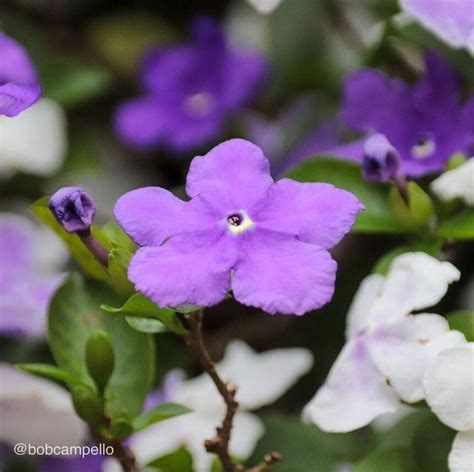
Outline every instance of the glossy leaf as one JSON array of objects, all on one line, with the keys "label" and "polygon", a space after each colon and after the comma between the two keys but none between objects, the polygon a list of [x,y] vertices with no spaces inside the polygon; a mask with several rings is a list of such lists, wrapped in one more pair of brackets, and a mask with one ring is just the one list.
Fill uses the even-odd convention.
[{"label": "glossy leaf", "polygon": [[30,364],[17,364],[16,367],[28,373],[52,380],[59,381],[66,383],[70,388],[75,385],[79,385],[82,383],[79,378],[71,374],[67,371],[50,364],[32,363]]},{"label": "glossy leaf", "polygon": [[133,428],[135,432],[139,431],[159,422],[178,416],[191,412],[191,410],[185,406],[173,403],[163,403],[143,413],[135,418],[132,423]]},{"label": "glossy leaf", "polygon": [[134,329],[141,332],[154,334],[159,333],[167,332],[169,331],[165,325],[160,321],[156,319],[136,317],[130,316],[126,316],[125,318],[128,324]]},{"label": "glossy leaf", "polygon": [[456,215],[441,221],[437,229],[437,235],[450,239],[467,240],[474,240],[474,208],[468,208]]},{"label": "glossy leaf", "polygon": [[193,472],[193,460],[192,456],[190,452],[184,448],[181,448],[166,455],[160,457],[147,464],[154,472]]}]

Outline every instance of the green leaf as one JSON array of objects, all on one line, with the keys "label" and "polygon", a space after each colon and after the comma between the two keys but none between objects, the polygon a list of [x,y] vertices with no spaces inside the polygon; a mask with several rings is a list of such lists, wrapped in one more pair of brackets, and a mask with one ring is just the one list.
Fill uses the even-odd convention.
[{"label": "green leaf", "polygon": [[127,250],[132,254],[136,249],[136,245],[117,223],[109,220],[102,228],[102,232],[108,239],[113,247]]},{"label": "green leaf", "polygon": [[52,380],[59,381],[66,383],[70,388],[75,385],[80,385],[82,384],[81,380],[77,377],[71,374],[67,371],[59,368],[53,365],[48,364],[34,363],[29,364],[17,364],[16,367],[28,373]]},{"label": "green leaf", "polygon": [[304,424],[297,418],[286,417],[281,415],[267,415],[262,418],[265,425],[265,435],[258,443],[252,456],[246,463],[250,466],[260,462],[267,451],[276,451],[282,454],[284,458],[283,462],[272,466],[272,472],[307,472],[311,471],[326,472],[333,472],[337,464],[344,462],[352,462],[362,456],[370,445],[369,441],[354,433],[335,434],[331,433],[325,433],[315,426]]},{"label": "green leaf", "polygon": [[[77,235],[68,233],[58,224],[48,207],[48,203],[49,197],[43,197],[35,202],[31,207],[33,214],[43,223],[51,229],[66,243],[75,259],[84,271],[90,276],[96,279],[103,280],[107,280],[108,276],[104,268],[85,246]],[[95,228],[93,231],[95,236],[97,236],[104,242],[99,229]]]},{"label": "green leaf", "polygon": [[395,248],[382,256],[377,262],[373,270],[373,273],[384,275],[386,275],[393,260],[400,255],[407,252],[415,252],[419,251],[424,252],[432,256],[437,257],[441,249],[443,242],[442,238],[433,237],[425,240],[419,241]]},{"label": "green leaf", "polygon": [[442,237],[450,239],[466,240],[470,240],[474,239],[474,208],[468,208],[456,215],[442,221],[440,223],[437,229],[437,234]]},{"label": "green leaf", "polygon": [[428,194],[421,189],[416,182],[410,181],[407,185],[407,192],[409,205],[406,204],[396,187],[392,187],[390,191],[390,209],[395,221],[410,230],[415,231],[420,231],[426,228],[434,214],[434,208],[433,203]]},{"label": "green leaf", "polygon": [[135,291],[133,284],[128,280],[128,268],[129,262],[133,254],[127,250],[114,248],[109,252],[108,261],[108,272],[110,285],[112,286],[117,293],[124,297],[130,297]]},{"label": "green leaf", "polygon": [[114,368],[115,362],[115,357],[111,340],[107,332],[101,329],[97,329],[92,332],[86,340],[85,351],[86,366],[88,371],[99,391],[102,394],[109,380]]},{"label": "green leaf", "polygon": [[127,316],[125,318],[128,324],[134,329],[141,332],[148,333],[156,334],[157,333],[161,333],[169,331],[165,325],[160,321],[156,319]]},{"label": "green leaf", "polygon": [[352,162],[326,156],[320,156],[305,162],[289,172],[288,177],[303,182],[328,182],[339,188],[347,190],[355,194],[365,206],[365,211],[360,213],[353,228],[357,232],[380,232],[393,233],[406,232],[406,228],[395,222],[390,213],[387,187],[365,181],[361,175],[360,166]]},{"label": "green leaf", "polygon": [[175,451],[169,454],[160,457],[148,463],[147,466],[152,468],[156,472],[193,472],[193,459],[191,454],[186,448],[180,448]]},{"label": "green leaf", "polygon": [[160,308],[142,294],[137,293],[132,295],[123,306],[118,308],[107,305],[100,305],[103,310],[111,313],[120,314],[142,318],[150,318],[160,320],[168,329],[176,334],[183,335],[187,332],[173,310],[166,308]]},{"label": "green leaf", "polygon": [[458,310],[460,311],[453,312],[447,315],[447,320],[449,324],[450,329],[457,330],[463,333],[469,342],[474,342],[474,310]]},{"label": "green leaf", "polygon": [[417,466],[413,457],[413,451],[408,448],[395,448],[391,449],[377,449],[371,453],[355,466],[355,472],[422,472]]},{"label": "green leaf", "polygon": [[103,404],[97,392],[91,386],[80,384],[82,385],[73,386],[71,390],[72,400],[75,410],[79,417],[88,423],[95,426],[101,423],[103,416]]},{"label": "green leaf", "polygon": [[86,285],[80,276],[74,273],[56,293],[50,304],[48,323],[48,343],[57,365],[90,386],[94,385],[87,371],[85,359],[85,344],[91,333],[97,329],[103,329],[110,337],[115,357],[115,367],[105,390],[105,411],[107,416],[114,418],[127,414],[132,417],[140,413],[145,398],[152,384],[155,360],[153,340],[151,336],[139,332],[130,328],[124,319],[104,313],[99,307],[101,302],[116,303],[116,296],[104,287],[90,283]]},{"label": "green leaf", "polygon": [[173,403],[163,403],[143,413],[135,418],[132,423],[134,432],[137,432],[159,422],[178,416],[191,412],[191,410],[185,406]]}]

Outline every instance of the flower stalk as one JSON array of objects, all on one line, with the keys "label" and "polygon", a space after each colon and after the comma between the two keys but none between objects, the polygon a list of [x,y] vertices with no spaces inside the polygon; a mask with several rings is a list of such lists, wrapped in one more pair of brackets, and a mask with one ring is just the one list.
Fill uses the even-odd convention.
[{"label": "flower stalk", "polygon": [[134,453],[130,448],[117,439],[109,440],[102,435],[96,430],[91,430],[91,435],[94,440],[97,444],[104,444],[113,448],[112,456],[119,462],[124,472],[139,472]]}]

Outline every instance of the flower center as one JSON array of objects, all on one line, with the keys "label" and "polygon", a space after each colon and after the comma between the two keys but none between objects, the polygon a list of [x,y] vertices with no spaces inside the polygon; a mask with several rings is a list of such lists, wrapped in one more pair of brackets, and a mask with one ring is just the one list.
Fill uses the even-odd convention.
[{"label": "flower center", "polygon": [[435,141],[431,138],[423,135],[411,149],[411,153],[413,157],[419,160],[422,160],[432,155],[436,148]]},{"label": "flower center", "polygon": [[197,118],[201,118],[206,116],[210,114],[213,109],[215,105],[214,99],[210,93],[206,92],[200,92],[191,95],[185,98],[183,105],[185,112],[191,116]]},{"label": "flower center", "polygon": [[227,225],[230,232],[234,234],[238,234],[246,231],[250,229],[255,225],[249,216],[244,210],[239,212],[233,213],[226,218]]}]

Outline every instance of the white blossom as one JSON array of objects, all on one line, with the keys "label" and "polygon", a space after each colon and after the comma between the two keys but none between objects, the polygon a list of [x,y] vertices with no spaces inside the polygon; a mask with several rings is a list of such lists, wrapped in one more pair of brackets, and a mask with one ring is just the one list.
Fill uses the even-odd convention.
[{"label": "white blossom", "polygon": [[276,10],[283,1],[284,0],[247,0],[249,4],[253,6],[259,13],[265,14],[269,14]]},{"label": "white blossom", "polygon": [[444,173],[431,183],[431,189],[441,200],[448,201],[458,198],[462,200],[469,206],[474,206],[474,158],[471,158],[458,167],[455,168]]}]

